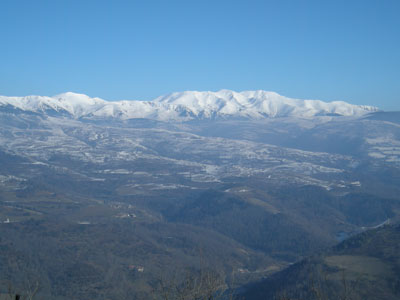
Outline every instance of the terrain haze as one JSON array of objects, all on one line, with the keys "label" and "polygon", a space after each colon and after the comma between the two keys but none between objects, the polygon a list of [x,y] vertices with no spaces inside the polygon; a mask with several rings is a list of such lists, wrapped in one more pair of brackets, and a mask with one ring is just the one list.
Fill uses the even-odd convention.
[{"label": "terrain haze", "polygon": [[[0,200],[1,254],[2,286],[6,287],[10,279],[19,291],[35,279],[41,281],[40,297],[60,299],[89,298],[104,299],[161,297],[159,280],[173,274],[178,282],[187,274],[195,276],[204,269],[216,271],[223,285],[222,289],[239,289],[270,276],[307,257],[334,246],[339,242],[374,228],[398,223],[400,207],[398,196],[400,192],[400,113],[381,111],[375,107],[355,105],[343,102],[326,103],[321,101],[291,99],[272,92],[260,91],[237,92],[222,90],[217,92],[179,92],[160,97],[152,101],[129,101],[111,102],[80,94],[66,93],[55,96],[0,97]],[[388,277],[398,273],[387,271]]]}]

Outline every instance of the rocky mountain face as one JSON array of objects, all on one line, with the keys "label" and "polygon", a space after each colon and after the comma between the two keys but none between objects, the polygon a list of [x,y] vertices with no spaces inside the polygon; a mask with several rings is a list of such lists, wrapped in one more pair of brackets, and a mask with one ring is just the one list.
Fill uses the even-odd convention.
[{"label": "rocky mountain face", "polygon": [[[224,90],[217,92],[188,92],[171,94],[152,101],[131,101],[109,102],[96,98],[69,93],[51,97],[0,97],[0,224],[2,235],[0,241],[2,256],[13,258],[0,264],[4,280],[14,268],[28,268],[24,274],[39,275],[43,287],[41,291],[43,298],[70,299],[74,294],[84,298],[115,299],[121,290],[142,299],[152,293],[164,271],[174,269],[178,274],[205,268],[216,268],[226,284],[236,286],[265,277],[304,257],[358,233],[381,224],[397,222],[400,209],[400,114],[395,112],[388,113],[369,107],[352,105],[342,102],[325,103],[320,101],[289,99],[274,93],[260,91],[238,93]],[[17,284],[24,289],[24,277]]]}]

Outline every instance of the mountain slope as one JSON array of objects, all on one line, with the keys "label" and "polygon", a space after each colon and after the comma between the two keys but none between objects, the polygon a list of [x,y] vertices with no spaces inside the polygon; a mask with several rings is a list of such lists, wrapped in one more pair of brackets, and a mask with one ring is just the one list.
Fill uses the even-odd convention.
[{"label": "mountain slope", "polygon": [[249,287],[244,294],[246,300],[271,299],[280,299],[280,295],[285,295],[286,299],[362,299],[366,300],[373,299],[399,299],[400,295],[400,225],[382,227],[368,231],[353,237],[341,243],[337,246],[318,255],[304,260],[291,266],[262,282]]}]

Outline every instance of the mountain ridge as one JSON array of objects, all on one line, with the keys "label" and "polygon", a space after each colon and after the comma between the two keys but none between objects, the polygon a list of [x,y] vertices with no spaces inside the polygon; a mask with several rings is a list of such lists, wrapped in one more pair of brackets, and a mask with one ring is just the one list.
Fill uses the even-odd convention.
[{"label": "mountain ridge", "polygon": [[285,97],[276,93],[261,90],[237,92],[229,90],[222,90],[215,92],[208,92],[191,91],[177,92],[158,97],[151,101],[133,100],[109,101],[99,98],[71,92],[62,93],[51,97],[43,96],[8,97],[0,95],[0,107],[11,107],[25,111],[44,113],[51,111],[67,114],[74,118],[115,118],[124,120],[128,119],[145,118],[166,121],[187,121],[197,119],[233,118],[256,119],[287,117],[300,117],[307,118],[324,115],[351,116],[362,116],[369,113],[379,111],[378,107],[349,104],[343,101],[324,102],[319,100],[303,100]]}]

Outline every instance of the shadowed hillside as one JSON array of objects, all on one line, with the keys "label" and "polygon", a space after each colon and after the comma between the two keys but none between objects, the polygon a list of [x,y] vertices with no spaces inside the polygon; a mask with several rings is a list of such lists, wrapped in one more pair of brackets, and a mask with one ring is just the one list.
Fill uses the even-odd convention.
[{"label": "shadowed hillside", "polygon": [[268,279],[247,288],[243,295],[247,300],[286,299],[359,299],[367,300],[380,299],[400,299],[400,225],[392,226],[388,225],[383,227],[367,231],[343,242],[328,251],[304,260],[276,274]]}]

